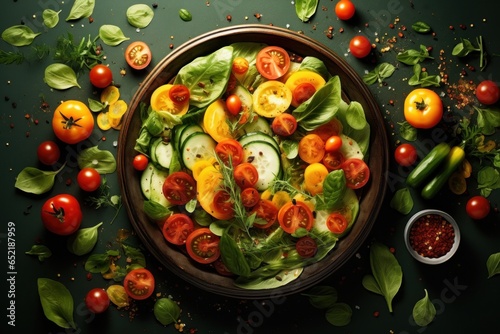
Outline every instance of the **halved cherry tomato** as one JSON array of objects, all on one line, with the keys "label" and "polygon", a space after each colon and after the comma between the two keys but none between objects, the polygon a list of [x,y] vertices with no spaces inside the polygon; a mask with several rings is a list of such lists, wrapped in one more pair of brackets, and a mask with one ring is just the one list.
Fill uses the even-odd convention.
[{"label": "halved cherry tomato", "polygon": [[125,54],[125,58],[128,65],[134,69],[139,70],[146,68],[150,63],[152,59],[152,55],[149,46],[145,43],[141,41],[135,41],[130,44],[126,49]]},{"label": "halved cherry tomato", "polygon": [[253,187],[258,181],[259,176],[256,167],[252,164],[247,162],[243,162],[235,167],[233,172],[236,184],[241,188],[244,189],[249,187]]},{"label": "halved cherry tomato", "polygon": [[283,206],[279,211],[278,216],[278,220],[282,229],[286,232],[291,234],[295,233],[297,229],[302,228],[310,230],[314,222],[314,218],[311,210],[305,202],[296,200],[292,200]]},{"label": "halved cherry tomato", "polygon": [[234,215],[234,204],[231,200],[230,194],[225,190],[219,190],[215,192],[213,203],[213,208],[218,217],[223,217],[220,219],[231,219]]},{"label": "halved cherry tomato", "polygon": [[181,245],[185,244],[188,236],[194,229],[194,224],[190,217],[185,214],[181,213],[175,213],[168,217],[163,225],[162,229],[162,233],[166,240],[171,243],[177,245]]},{"label": "halved cherry tomato", "polygon": [[198,201],[203,209],[208,213],[215,218],[219,220],[224,220],[229,219],[232,217],[220,214],[214,207],[215,190],[220,188],[223,182],[223,178],[219,170],[213,165],[209,165],[202,170],[199,174],[197,178],[197,197]]},{"label": "halved cherry tomato", "polygon": [[224,164],[229,165],[229,160],[233,166],[239,165],[243,160],[243,149],[241,144],[237,140],[231,139],[225,139],[219,142],[218,142],[215,148],[215,152]]},{"label": "halved cherry tomato", "polygon": [[204,264],[212,263],[216,261],[220,257],[220,253],[219,244],[220,238],[211,232],[209,228],[200,228],[195,230],[187,237],[186,244],[186,249],[190,257],[197,262]]},{"label": "halved cherry tomato", "polygon": [[213,262],[214,269],[215,268],[217,272],[217,273],[223,276],[234,276],[234,275],[227,267],[224,263],[221,258],[220,258]]},{"label": "halved cherry tomato", "polygon": [[335,152],[339,151],[342,146],[342,139],[341,137],[337,135],[332,135],[325,143],[325,151],[328,152]]},{"label": "halved cherry tomato", "polygon": [[276,116],[273,120],[271,125],[273,132],[277,135],[286,137],[292,135],[296,130],[298,125],[296,119],[292,114],[287,113],[283,113]]},{"label": "halved cherry tomato", "polygon": [[272,118],[286,111],[292,103],[292,92],[284,83],[274,80],[269,80],[259,85],[254,92],[252,100],[254,110],[260,116],[268,118]]},{"label": "halved cherry tomato", "polygon": [[260,195],[256,188],[246,188],[241,191],[241,200],[243,205],[247,208],[251,208],[255,206],[259,201],[260,199]]},{"label": "halved cherry tomato", "polygon": [[218,142],[228,138],[233,138],[232,132],[229,126],[228,120],[230,116],[228,111],[226,105],[222,99],[218,99],[209,105],[204,114],[203,121],[203,128],[214,140]]},{"label": "halved cherry tomato", "polygon": [[300,83],[292,92],[292,104],[297,105],[297,106],[301,104],[306,101],[313,96],[316,91],[315,87],[312,84],[308,83]]},{"label": "halved cherry tomato", "polygon": [[89,108],[82,102],[75,100],[67,100],[59,105],[53,113],[52,125],[54,133],[59,139],[68,144],[75,144],[88,138],[92,133],[94,126],[94,118]]},{"label": "halved cherry tomato", "polygon": [[278,79],[284,75],[288,70],[290,66],[290,58],[286,50],[280,47],[274,46],[269,46],[264,48],[257,54],[256,61],[256,65],[258,70],[261,75],[267,79],[272,80]]},{"label": "halved cherry tomato", "polygon": [[308,70],[299,70],[290,75],[286,80],[285,85],[289,88],[292,93],[292,106],[296,107],[302,103],[307,100],[320,88],[325,85],[326,81],[322,76],[315,72]]},{"label": "halved cherry tomato", "polygon": [[316,254],[317,250],[317,245],[316,241],[312,238],[308,236],[305,236],[296,241],[296,248],[297,252],[300,256],[304,258],[308,258],[312,257]]},{"label": "halved cherry tomato", "polygon": [[404,116],[407,122],[414,127],[417,128],[429,129],[435,126],[441,121],[443,114],[443,104],[438,94],[431,90],[426,88],[417,88],[410,92],[405,99],[404,106]]},{"label": "halved cherry tomato", "polygon": [[345,216],[339,212],[332,212],[328,217],[326,221],[326,225],[329,230],[333,233],[335,234],[339,234],[343,233],[346,229],[348,224],[347,220]]},{"label": "halved cherry tomato", "polygon": [[187,203],[196,197],[196,183],[194,179],[188,174],[185,172],[179,171],[171,174],[165,179],[163,186],[163,193],[169,202],[175,205],[183,205]]},{"label": "halved cherry tomato", "polygon": [[261,219],[265,221],[265,223],[261,224],[257,223],[259,222],[254,223],[253,227],[264,229],[271,227],[276,221],[278,216],[278,208],[269,200],[261,199],[253,209],[251,213],[256,213],[256,217]]},{"label": "halved cherry tomato", "polygon": [[370,175],[370,171],[368,166],[363,160],[355,158],[350,158],[343,163],[341,168],[343,169],[346,179],[348,187],[352,189],[357,189],[362,187],[368,182]]},{"label": "halved cherry tomato", "polygon": [[352,38],[349,45],[349,49],[352,55],[357,58],[363,58],[369,55],[371,51],[372,47],[370,40],[366,37],[361,35],[359,35]]},{"label": "halved cherry tomato", "polygon": [[299,157],[304,161],[311,164],[317,162],[321,162],[324,156],[325,152],[325,144],[323,140],[319,136],[315,134],[308,134],[299,141],[298,150]]},{"label": "halved cherry tomato", "polygon": [[149,162],[149,161],[148,157],[143,154],[138,154],[134,157],[133,161],[133,165],[134,169],[138,171],[142,171],[145,170]]},{"label": "halved cherry tomato", "polygon": [[340,135],[342,132],[342,124],[337,118],[333,118],[332,120],[327,123],[320,126],[313,130],[311,133],[320,136],[321,139],[326,142],[330,137],[336,135]]},{"label": "halved cherry tomato", "polygon": [[189,103],[190,93],[189,88],[182,84],[174,84],[169,91],[169,96],[172,101],[176,104],[178,104],[182,105],[186,103],[190,104]]},{"label": "halved cherry tomato", "polygon": [[341,168],[342,164],[345,160],[343,154],[339,151],[335,152],[327,152],[324,156],[322,162],[329,171],[337,170]]},{"label": "halved cherry tomato", "polygon": [[242,109],[242,102],[239,96],[235,94],[232,94],[226,98],[226,105],[227,109],[231,114],[235,116],[239,114]]},{"label": "halved cherry tomato", "polygon": [[232,71],[236,74],[244,74],[248,71],[249,67],[249,63],[247,59],[243,57],[235,57],[233,61],[232,67]]},{"label": "halved cherry tomato", "polygon": [[[166,111],[179,116],[186,114],[189,108],[189,100],[183,103],[178,103],[173,100],[170,93],[172,89],[176,86],[171,84],[166,84],[160,86],[154,90],[151,96],[150,101],[151,108],[156,111]],[[172,94],[177,96],[177,93]]]},{"label": "halved cherry tomato", "polygon": [[148,269],[144,268],[138,268],[130,271],[125,277],[123,281],[124,288],[129,297],[136,300],[143,300],[149,298],[153,294],[155,287],[155,280],[153,275]]}]

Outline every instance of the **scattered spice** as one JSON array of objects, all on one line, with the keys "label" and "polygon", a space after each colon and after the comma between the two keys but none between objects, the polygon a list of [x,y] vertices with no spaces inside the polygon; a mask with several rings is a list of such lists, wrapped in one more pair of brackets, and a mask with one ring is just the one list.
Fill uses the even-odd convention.
[{"label": "scattered spice", "polygon": [[419,218],[412,226],[410,232],[410,244],[415,251],[422,256],[430,258],[438,258],[449,252],[454,243],[455,233],[452,225],[440,215],[436,214],[429,214]]}]

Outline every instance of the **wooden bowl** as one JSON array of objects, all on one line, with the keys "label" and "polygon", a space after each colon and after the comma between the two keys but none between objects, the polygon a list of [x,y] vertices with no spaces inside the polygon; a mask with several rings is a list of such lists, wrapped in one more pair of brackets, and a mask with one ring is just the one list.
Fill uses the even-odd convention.
[{"label": "wooden bowl", "polygon": [[[388,167],[388,141],[383,119],[377,103],[368,88],[356,72],[340,57],[322,44],[308,37],[283,28],[256,24],[235,26],[212,31],[189,40],[163,59],[159,63],[146,78],[130,102],[128,112],[124,118],[118,146],[118,173],[123,202],[132,225],[140,239],[150,252],[173,273],[188,282],[202,289],[221,295],[238,298],[265,298],[278,295],[283,296],[301,291],[318,283],[343,265],[357,250],[365,240],[371,230],[384,199],[386,188],[386,178]],[[161,231],[156,224],[151,223],[142,209],[144,199],[140,188],[139,175],[133,168],[132,160],[135,155],[134,146],[141,124],[138,105],[142,102],[149,103],[152,92],[159,86],[172,80],[182,67],[197,57],[207,55],[222,47],[236,42],[257,42],[280,46],[291,52],[301,56],[313,56],[322,60],[333,75],[338,75],[341,80],[343,98],[348,102],[354,100],[362,104],[368,122],[371,126],[371,138],[369,152],[369,167],[371,171],[371,180],[363,189],[361,196],[359,216],[350,233],[339,241],[333,251],[324,259],[318,263],[306,267],[299,278],[284,286],[272,289],[258,290],[247,290],[235,286],[232,278],[219,275],[214,271],[196,264],[177,248],[171,246],[165,241]]]}]

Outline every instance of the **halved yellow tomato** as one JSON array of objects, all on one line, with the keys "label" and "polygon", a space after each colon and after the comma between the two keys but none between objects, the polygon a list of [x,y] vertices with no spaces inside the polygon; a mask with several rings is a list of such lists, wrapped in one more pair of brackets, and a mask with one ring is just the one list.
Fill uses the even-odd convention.
[{"label": "halved yellow tomato", "polygon": [[101,103],[108,105],[111,105],[115,103],[119,100],[120,94],[118,87],[114,86],[107,86],[102,92],[100,96]]},{"label": "halved yellow tomato", "polygon": [[199,174],[206,168],[214,165],[216,161],[215,158],[213,158],[209,159],[199,160],[195,162],[191,170],[193,175],[193,177],[197,182]]},{"label": "halved yellow tomato", "polygon": [[209,105],[205,112],[203,121],[203,125],[204,129],[215,141],[219,142],[225,139],[234,139],[230,129],[228,122],[228,115],[226,111],[226,105],[223,101],[219,99]]},{"label": "halved yellow tomato", "polygon": [[169,93],[173,85],[171,84],[165,84],[156,88],[151,97],[150,101],[152,109],[156,111],[166,111],[179,116],[186,114],[189,108],[189,100],[183,103],[175,103],[170,97]]},{"label": "halved yellow tomato", "polygon": [[326,81],[322,76],[315,72],[308,70],[301,70],[294,73],[286,80],[285,85],[289,88],[292,93],[292,106],[296,107],[309,98],[320,88],[325,85]]},{"label": "halved yellow tomato", "polygon": [[100,112],[97,116],[96,121],[97,119],[97,124],[100,129],[104,131],[109,130],[111,127],[111,125],[108,118],[108,113],[106,112]]},{"label": "halved yellow tomato", "polygon": [[292,92],[285,84],[279,81],[271,80],[265,82],[258,86],[253,94],[253,105],[255,112],[261,116],[268,118],[272,118],[286,111],[290,106],[292,99]]},{"label": "halved yellow tomato", "polygon": [[313,163],[306,167],[304,174],[304,185],[306,190],[314,196],[315,195],[323,192],[323,183],[329,172],[327,168],[323,164],[319,163]]},{"label": "halved yellow tomato", "polygon": [[116,129],[120,124],[123,116],[126,112],[128,107],[127,103],[123,100],[119,100],[116,102],[109,106],[109,110],[107,114],[108,119],[111,126],[112,127]]},{"label": "halved yellow tomato", "polygon": [[215,198],[221,187],[223,180],[222,176],[220,172],[215,166],[211,165],[203,169],[199,174],[197,178],[197,199],[203,209],[215,218],[221,220],[225,220],[231,218],[222,211],[216,210],[215,205]]}]

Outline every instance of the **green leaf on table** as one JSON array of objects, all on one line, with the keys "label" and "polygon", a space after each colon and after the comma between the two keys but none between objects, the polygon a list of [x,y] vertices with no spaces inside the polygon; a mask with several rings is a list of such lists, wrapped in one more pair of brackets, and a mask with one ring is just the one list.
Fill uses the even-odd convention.
[{"label": "green leaf on table", "polygon": [[5,42],[14,46],[23,46],[30,45],[37,36],[42,33],[35,33],[32,29],[25,25],[15,25],[6,29],[2,32],[1,37]]},{"label": "green leaf on table", "polygon": [[374,69],[363,76],[363,80],[366,84],[370,85],[377,82],[382,83],[384,79],[386,79],[392,76],[396,69],[396,67],[389,63],[385,62],[377,65]]},{"label": "green leaf on table", "polygon": [[130,37],[126,37],[123,32],[118,26],[112,25],[102,25],[99,29],[99,36],[102,41],[107,45],[112,46],[116,46],[120,44],[125,41],[130,39]]},{"label": "green leaf on table", "polygon": [[421,21],[418,21],[413,24],[412,25],[412,29],[417,32],[423,34],[428,33],[432,30],[430,26],[426,23]]},{"label": "green leaf on table", "polygon": [[400,125],[399,132],[402,138],[408,141],[416,141],[418,133],[416,128],[411,125],[406,121],[402,121],[404,122],[398,123]]},{"label": "green leaf on table", "polygon": [[183,21],[187,22],[192,20],[192,14],[186,9],[183,8],[179,10],[179,16]]},{"label": "green leaf on table", "polygon": [[[149,200],[145,200],[143,204],[143,209],[147,216],[153,220],[157,221],[166,219],[172,212],[166,207],[163,205],[155,201]],[[206,212],[203,210],[199,210],[197,211]],[[195,213],[197,212],[196,210]]]},{"label": "green leaf on table", "polygon": [[71,328],[76,329],[73,316],[74,305],[72,296],[68,289],[61,283],[47,278],[38,278],[37,283],[39,296],[45,317],[60,327],[65,328]]},{"label": "green leaf on table", "polygon": [[362,284],[365,289],[374,293],[381,295],[383,295],[383,293],[380,288],[374,276],[370,274],[366,274],[362,279]]},{"label": "green leaf on table", "polygon": [[76,233],[72,234],[67,240],[67,247],[70,252],[74,254],[79,256],[84,255],[90,253],[96,244],[98,239],[98,228],[103,224],[102,222],[92,227],[79,229]]},{"label": "green leaf on table", "polygon": [[66,21],[75,20],[82,18],[90,17],[92,15],[95,5],[95,0],[75,0],[70,11],[67,18],[66,17]]},{"label": "green leaf on table", "polygon": [[436,308],[432,302],[429,298],[428,293],[426,289],[424,289],[425,293],[425,296],[417,302],[414,306],[412,313],[413,318],[416,324],[423,327],[431,323],[435,317],[436,313]]},{"label": "green leaf on table", "polygon": [[420,85],[421,87],[425,87],[434,86],[439,87],[441,84],[441,77],[438,75],[431,75],[426,71],[422,71],[421,66],[420,64],[414,64],[413,69],[414,74],[413,76],[409,78],[408,83],[409,85],[414,86]]},{"label": "green leaf on table", "polygon": [[154,17],[154,13],[151,7],[145,4],[136,4],[129,7],[126,12],[126,16],[129,23],[133,26],[137,28],[144,28],[148,26]]},{"label": "green leaf on table", "polygon": [[420,49],[418,50],[414,49],[410,49],[403,52],[398,53],[396,57],[397,60],[407,65],[414,65],[424,61],[426,59],[435,59],[431,56],[430,56],[428,51],[425,45],[420,45]]},{"label": "green leaf on table", "polygon": [[68,89],[72,87],[76,87],[81,88],[77,80],[77,76],[74,70],[70,66],[63,64],[59,63],[55,63],[46,67],[44,74],[44,82],[50,87],[55,89],[62,90]]},{"label": "green leaf on table", "polygon": [[39,261],[42,262],[46,259],[52,256],[52,252],[51,251],[47,246],[43,245],[33,245],[29,251],[25,252],[25,254],[30,255],[37,256]]},{"label": "green leaf on table", "polygon": [[59,14],[62,10],[57,11],[50,9],[45,9],[42,13],[43,24],[47,27],[49,28],[53,28],[58,24],[59,20]]},{"label": "green leaf on table", "polygon": [[108,271],[110,267],[112,257],[116,257],[121,254],[116,250],[109,250],[104,253],[96,254],[91,254],[85,263],[84,267],[86,271],[93,273],[104,273]]},{"label": "green leaf on table", "polygon": [[344,303],[336,303],[328,309],[325,314],[326,320],[331,324],[335,326],[345,326],[349,324],[351,320],[352,314],[352,308],[348,304]]},{"label": "green leaf on table", "polygon": [[488,278],[490,278],[494,276],[495,275],[500,274],[500,251],[499,253],[495,253],[490,255],[487,260],[486,264],[488,272]]},{"label": "green leaf on table", "polygon": [[165,326],[174,323],[176,323],[179,317],[181,312],[180,308],[176,302],[169,298],[164,297],[157,300],[154,305],[153,311],[156,318],[161,324]]},{"label": "green leaf on table", "polygon": [[491,135],[495,133],[495,128],[500,127],[500,108],[480,108],[476,106],[473,106],[477,113],[477,123],[481,130],[482,134],[487,135]]},{"label": "green leaf on table", "polygon": [[484,197],[488,197],[492,190],[500,188],[500,169],[490,166],[485,166],[478,171],[477,176],[477,186],[479,190],[480,188],[481,193]]},{"label": "green leaf on table", "polygon": [[125,255],[129,260],[131,265],[132,264],[137,264],[142,267],[146,267],[146,260],[144,255],[139,249],[129,245],[123,244],[122,243],[122,247],[124,250]]},{"label": "green leaf on table", "polygon": [[42,194],[50,190],[53,186],[55,181],[55,176],[64,168],[64,164],[60,169],[53,171],[44,171],[34,167],[27,167],[22,170],[17,176],[15,184],[15,188],[23,191],[29,193],[38,194]]},{"label": "green leaf on table", "polygon": [[337,302],[338,298],[338,294],[337,290],[333,287],[329,286],[315,286],[310,289],[301,295],[308,297],[311,305],[316,308],[321,309],[327,309],[333,306]]},{"label": "green leaf on table", "polygon": [[390,207],[394,209],[402,214],[406,215],[407,214],[412,210],[414,203],[410,192],[408,188],[402,188],[398,190],[397,190],[390,202]]},{"label": "green leaf on table", "polygon": [[295,10],[298,17],[302,22],[307,22],[316,12],[319,1],[317,0],[295,0]]},{"label": "green leaf on table", "polygon": [[80,152],[77,158],[77,162],[80,169],[84,168],[89,167],[96,169],[100,174],[104,174],[113,173],[116,169],[116,159],[110,151],[106,150],[101,150],[96,146],[92,146],[94,147],[87,148]]}]

